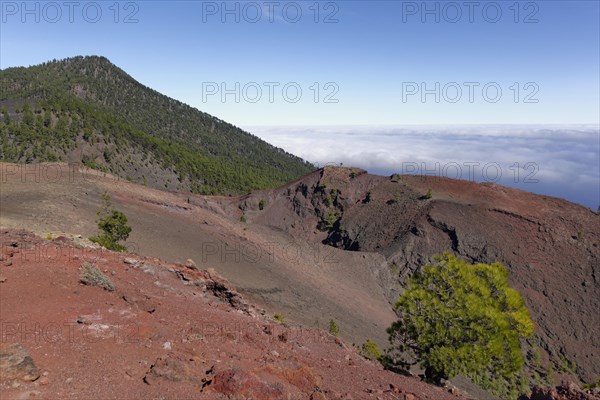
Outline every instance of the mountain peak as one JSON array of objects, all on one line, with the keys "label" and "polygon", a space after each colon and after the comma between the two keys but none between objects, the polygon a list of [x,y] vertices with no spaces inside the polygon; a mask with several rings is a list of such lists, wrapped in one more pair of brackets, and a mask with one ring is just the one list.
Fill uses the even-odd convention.
[{"label": "mountain peak", "polygon": [[[158,188],[188,191],[209,194],[232,194],[278,186],[307,173],[313,169],[310,164],[230,124],[144,86],[103,56],[92,55],[67,58],[25,68],[12,68],[0,71],[0,79],[7,89],[0,96],[0,108],[4,108],[8,117],[0,121],[0,131],[4,144],[0,159],[13,162],[66,161],[83,163],[91,168],[114,174],[122,178]],[[34,115],[26,116],[22,111],[25,103],[35,110]]]}]

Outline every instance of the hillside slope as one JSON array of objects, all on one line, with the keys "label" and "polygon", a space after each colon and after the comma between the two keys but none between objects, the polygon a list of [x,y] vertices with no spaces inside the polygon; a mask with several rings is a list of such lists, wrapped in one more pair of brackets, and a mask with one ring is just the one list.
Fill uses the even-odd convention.
[{"label": "hillside slope", "polygon": [[101,194],[107,190],[114,206],[125,213],[133,230],[126,244],[132,252],[184,263],[190,257],[202,268],[214,268],[237,287],[248,299],[275,314],[283,314],[288,321],[327,329],[330,319],[335,319],[340,327],[340,336],[359,345],[369,337],[382,346],[388,341],[385,330],[396,318],[376,278],[383,272],[390,279],[383,256],[345,251],[318,243],[314,244],[281,231],[240,221],[241,211],[226,209],[216,202],[236,198],[201,196],[168,192],[141,186],[112,176],[83,168],[73,168],[65,164],[19,165],[0,163],[0,225],[31,230],[43,237],[65,233],[87,237],[97,234],[96,214],[101,204]]},{"label": "hillside slope", "polygon": [[245,193],[252,190],[280,185],[309,172],[313,166],[230,124],[159,93],[143,85],[103,57],[71,57],[26,68],[10,68],[0,71],[0,109],[3,113],[0,117],[0,160],[27,163],[48,161],[81,162],[92,168],[102,170],[148,186],[211,194]]},{"label": "hillside slope", "polygon": [[385,329],[396,319],[392,307],[408,277],[443,251],[451,251],[470,261],[501,262],[508,266],[510,284],[522,293],[536,326],[536,338],[524,344],[531,382],[558,383],[564,379],[594,382],[599,374],[598,313],[600,294],[600,216],[583,207],[568,202],[495,185],[426,177],[387,177],[371,175],[359,169],[329,168],[318,170],[281,187],[238,197],[210,196],[171,193],[140,186],[111,176],[62,164],[20,166],[0,163],[2,178],[0,225],[32,230],[43,236],[64,232],[85,237],[96,233],[95,214],[100,205],[100,194],[108,190],[116,208],[126,213],[133,230],[127,246],[138,254],[182,262],[191,257],[201,268],[214,268],[234,284],[246,298],[273,313],[283,314],[287,321],[327,329],[329,319],[336,319],[342,338],[359,345],[371,337],[381,348],[387,345]]},{"label": "hillside slope", "polygon": [[[0,275],[0,315],[3,336],[0,345],[0,395],[3,400],[39,398],[46,399],[72,398],[85,399],[246,399],[333,400],[354,398],[367,399],[457,400],[465,397],[425,384],[418,379],[394,374],[363,358],[354,349],[338,339],[320,330],[280,325],[247,302],[213,270],[200,270],[137,255],[106,252],[86,253],[86,248],[64,237],[44,241],[28,232],[2,229],[0,233],[1,252]],[[95,265],[106,274],[115,287],[112,293],[99,286],[82,284],[81,267],[86,262]]]},{"label": "hillside slope", "polygon": [[[483,184],[437,177],[399,176],[386,177],[371,175],[362,170],[350,168],[324,168],[284,187],[221,202],[227,207],[243,209],[251,222],[284,231],[313,243],[321,243],[360,254],[376,254],[381,255],[391,276],[381,272],[378,280],[391,305],[395,302],[407,278],[424,265],[433,261],[434,255],[450,251],[471,262],[501,262],[508,267],[510,284],[522,293],[536,325],[536,338],[526,345],[528,362],[532,374],[552,379],[561,374],[580,377],[584,382],[595,382],[600,374],[600,288],[600,215],[582,206],[560,199],[542,196],[493,184]],[[269,204],[259,211],[260,200]]]}]

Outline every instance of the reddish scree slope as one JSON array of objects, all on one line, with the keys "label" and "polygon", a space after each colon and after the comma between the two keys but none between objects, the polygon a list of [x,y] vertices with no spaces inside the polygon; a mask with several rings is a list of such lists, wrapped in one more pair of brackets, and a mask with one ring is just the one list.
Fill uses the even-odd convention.
[{"label": "reddish scree slope", "polygon": [[[28,351],[41,376],[33,382],[14,380],[0,381],[0,396],[3,400],[32,398],[41,399],[77,398],[116,399],[136,398],[159,399],[351,399],[455,399],[461,397],[411,378],[384,371],[377,365],[360,357],[353,348],[323,331],[282,326],[264,316],[262,312],[250,305],[223,279],[214,272],[163,262],[159,259],[106,252],[87,252],[62,236],[49,242],[28,232],[2,228],[0,240],[3,244],[0,266],[0,322],[2,336],[0,353],[4,356],[14,342]],[[85,286],[80,283],[80,265],[88,259],[100,268],[115,284],[116,290],[110,293],[97,286]]]}]

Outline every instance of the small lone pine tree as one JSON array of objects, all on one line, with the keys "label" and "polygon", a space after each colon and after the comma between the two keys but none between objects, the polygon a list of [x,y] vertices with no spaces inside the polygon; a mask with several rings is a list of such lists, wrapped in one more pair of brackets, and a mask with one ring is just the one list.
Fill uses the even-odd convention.
[{"label": "small lone pine tree", "polygon": [[339,328],[336,321],[333,319],[332,318],[329,322],[329,333],[333,335],[334,336],[338,336],[339,334]]},{"label": "small lone pine tree", "polygon": [[101,232],[98,236],[95,236],[88,238],[92,241],[110,250],[122,252],[126,250],[126,247],[119,242],[127,240],[132,229],[127,224],[127,217],[123,213],[112,208],[110,196],[107,192],[104,192],[101,197],[102,201],[102,209],[97,213],[98,217],[97,224]]}]

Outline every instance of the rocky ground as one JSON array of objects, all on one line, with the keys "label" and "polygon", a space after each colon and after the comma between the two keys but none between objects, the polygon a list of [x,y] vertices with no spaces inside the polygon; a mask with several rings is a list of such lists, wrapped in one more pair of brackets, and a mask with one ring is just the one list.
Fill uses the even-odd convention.
[{"label": "rocky ground", "polygon": [[[128,254],[119,254],[78,245],[66,237],[44,240],[28,232],[2,228],[0,234],[2,245],[2,261],[0,265],[0,393],[2,399],[215,399],[456,399],[464,397],[426,384],[417,379],[385,371],[376,363],[365,359],[349,344],[321,330],[280,324],[249,303],[214,270],[200,270],[189,260],[186,265],[167,263],[155,258]],[[113,286],[107,290],[92,280],[81,278],[82,265],[87,262],[97,266]]]}]

